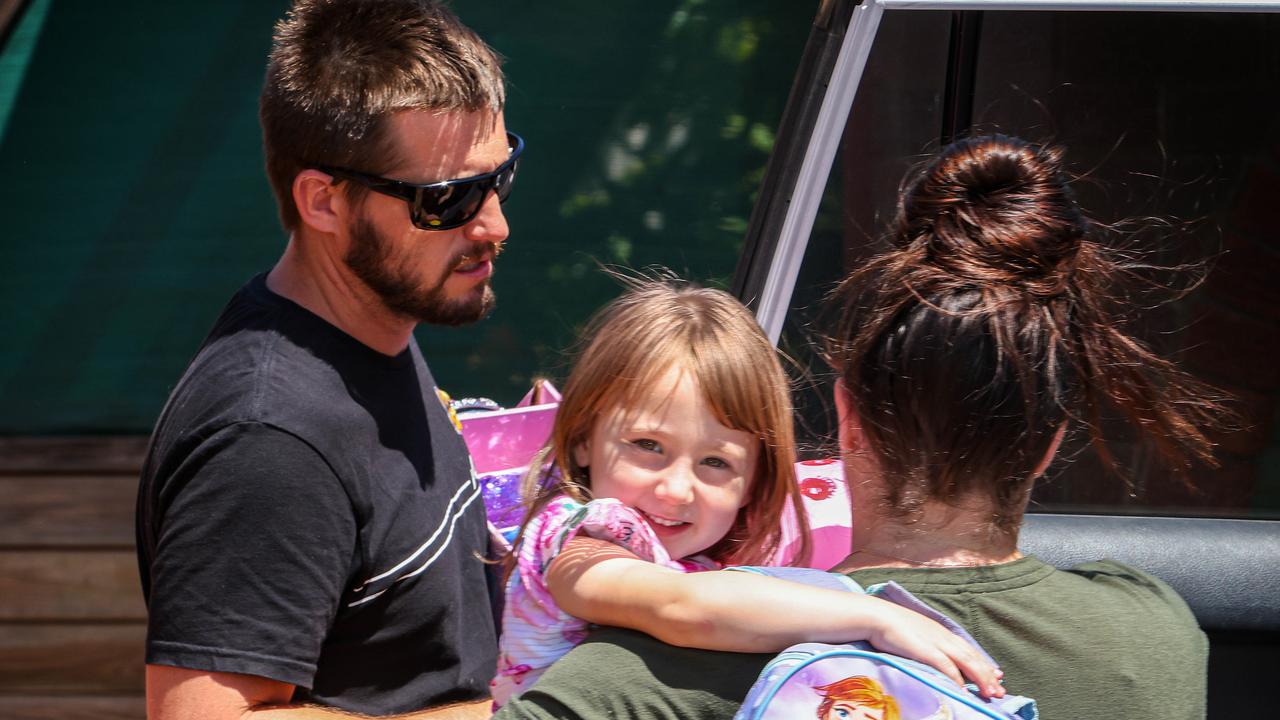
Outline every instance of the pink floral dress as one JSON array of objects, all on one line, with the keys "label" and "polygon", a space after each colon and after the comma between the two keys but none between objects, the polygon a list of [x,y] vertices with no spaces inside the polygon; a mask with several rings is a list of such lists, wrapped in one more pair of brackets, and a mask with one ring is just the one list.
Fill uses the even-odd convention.
[{"label": "pink floral dress", "polygon": [[642,559],[685,572],[719,569],[717,563],[703,556],[672,560],[646,520],[632,509],[613,499],[597,499],[584,505],[566,496],[557,496],[530,522],[516,554],[517,564],[507,583],[497,674],[490,684],[495,708],[531,686],[550,665],[582,641],[588,631],[588,623],[566,613],[556,605],[546,585],[545,571],[570,539],[579,533],[619,545]]}]

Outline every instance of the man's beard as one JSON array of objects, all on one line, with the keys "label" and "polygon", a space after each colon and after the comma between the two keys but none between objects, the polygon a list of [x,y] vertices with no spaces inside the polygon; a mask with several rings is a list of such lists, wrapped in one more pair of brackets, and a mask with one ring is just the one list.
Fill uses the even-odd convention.
[{"label": "man's beard", "polygon": [[[390,246],[378,233],[371,223],[359,217],[352,227],[352,245],[344,260],[353,273],[377,294],[384,305],[393,312],[425,323],[448,326],[458,326],[474,322],[488,316],[495,304],[495,296],[487,280],[463,298],[451,300],[446,298],[444,285],[452,271],[473,255],[460,254],[448,260],[440,277],[431,287],[421,288],[411,274],[389,267]],[[497,256],[490,244],[478,252]]]}]

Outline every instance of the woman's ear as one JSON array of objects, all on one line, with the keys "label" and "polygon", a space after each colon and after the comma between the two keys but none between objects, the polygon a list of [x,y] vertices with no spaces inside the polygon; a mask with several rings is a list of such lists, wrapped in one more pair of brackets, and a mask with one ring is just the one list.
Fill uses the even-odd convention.
[{"label": "woman's ear", "polygon": [[863,445],[864,438],[860,421],[853,409],[853,403],[847,387],[842,378],[836,381],[833,394],[837,413],[837,423],[841,457],[847,459],[853,456]]},{"label": "woman's ear", "polygon": [[1067,428],[1067,422],[1064,421],[1057,429],[1048,449],[1038,465],[1033,471],[1031,478],[1034,479],[1038,478],[1045,473],[1051,464],[1064,439]]}]

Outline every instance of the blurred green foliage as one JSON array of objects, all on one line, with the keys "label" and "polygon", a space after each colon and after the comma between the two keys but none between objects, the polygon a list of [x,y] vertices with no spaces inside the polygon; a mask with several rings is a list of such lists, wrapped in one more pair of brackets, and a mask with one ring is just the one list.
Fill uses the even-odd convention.
[{"label": "blurred green foliage", "polygon": [[[598,270],[599,263],[641,268],[658,264],[712,285],[726,285],[731,278],[744,232],[815,7],[799,3],[678,1],[672,2],[557,2],[555,11],[487,2],[455,2],[458,13],[508,59],[508,125],[525,135],[530,144],[517,191],[508,205],[513,241],[498,275],[499,309],[489,321],[461,331],[422,328],[423,341],[469,349],[467,368],[475,375],[454,377],[440,366],[441,381],[466,393],[489,394],[504,402],[519,396],[536,373],[563,379],[570,361],[563,353],[589,314],[618,292],[617,284]],[[492,381],[505,376],[507,387]]]},{"label": "blurred green foliage", "polygon": [[[0,261],[7,274],[0,295],[0,434],[131,433],[148,432],[168,392],[224,303],[245,279],[268,268],[285,245],[262,168],[255,103],[273,21],[283,13],[283,0],[172,4],[126,0],[113,3],[52,3],[34,30],[35,49],[21,62],[0,54],[0,87],[16,87],[0,147],[0,171],[7,179],[0,207],[6,219]],[[455,396],[483,395],[514,403],[538,374],[562,379],[568,366],[564,352],[589,314],[619,291],[598,265],[662,266],[714,285],[729,279],[816,3],[705,0],[524,3],[455,0],[455,11],[505,57],[509,86],[507,124],[529,142],[513,195],[505,207],[513,235],[494,277],[500,305],[492,318],[465,329],[420,328],[418,335],[438,381]]]}]

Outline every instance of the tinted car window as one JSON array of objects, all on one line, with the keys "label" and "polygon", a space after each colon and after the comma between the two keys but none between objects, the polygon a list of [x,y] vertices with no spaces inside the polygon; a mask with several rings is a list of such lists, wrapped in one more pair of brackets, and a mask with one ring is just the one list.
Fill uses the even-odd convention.
[{"label": "tinted car window", "polygon": [[[1274,424],[1280,392],[1278,287],[1270,279],[1280,267],[1280,237],[1265,213],[1280,187],[1279,100],[1272,90],[1280,79],[1280,17],[1224,14],[984,12],[971,76],[958,83],[971,105],[974,132],[1002,132],[1063,145],[1081,203],[1097,220],[1117,226],[1117,242],[1131,242],[1148,250],[1152,261],[1171,266],[1207,259],[1208,273],[1194,291],[1142,314],[1134,329],[1143,339],[1234,398],[1243,420],[1239,429],[1218,435],[1220,468],[1194,468],[1184,482],[1156,463],[1153,449],[1119,436],[1115,447],[1130,476],[1118,478],[1081,444],[1039,484],[1034,503],[1039,510],[1280,518],[1280,440]],[[802,394],[803,432],[818,453],[832,426],[822,366],[805,348],[822,326],[816,308],[824,288],[877,247],[876,236],[894,209],[899,181],[912,166],[940,146],[946,112],[952,13],[892,12],[884,16],[845,131],[808,248],[782,342],[815,379]],[[1191,284],[1197,275],[1183,272],[1177,281]],[[1157,299],[1143,295],[1134,304]]]}]

